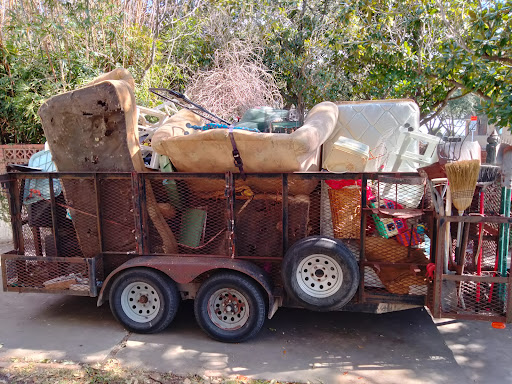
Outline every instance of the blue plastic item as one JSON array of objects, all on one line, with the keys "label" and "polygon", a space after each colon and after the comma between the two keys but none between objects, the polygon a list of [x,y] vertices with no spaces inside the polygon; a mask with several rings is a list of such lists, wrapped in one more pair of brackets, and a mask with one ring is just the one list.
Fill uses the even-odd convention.
[{"label": "blue plastic item", "polygon": [[[23,201],[25,205],[33,204],[33,203],[44,200],[50,200],[49,180],[45,179],[27,179],[25,183]],[[31,157],[29,161],[29,167],[40,169],[43,172],[54,172],[57,170],[55,164],[53,163],[51,154],[49,150],[44,150],[39,152],[38,152]],[[62,192],[62,188],[59,179],[54,179],[53,184],[54,195],[57,196]]]},{"label": "blue plastic item", "polygon": [[[231,128],[227,125],[223,124],[209,123],[204,126],[200,126],[192,125],[188,123],[187,126],[188,128],[192,128],[196,130],[205,131],[213,129],[228,129]],[[260,131],[256,128],[248,127],[236,126],[232,126],[233,129],[238,130],[245,130],[247,131],[259,133]]]}]

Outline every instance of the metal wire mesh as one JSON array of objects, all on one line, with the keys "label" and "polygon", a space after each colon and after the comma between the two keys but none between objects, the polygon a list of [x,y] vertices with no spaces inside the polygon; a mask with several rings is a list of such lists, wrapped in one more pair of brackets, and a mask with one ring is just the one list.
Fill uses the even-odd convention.
[{"label": "metal wire mesh", "polygon": [[[442,285],[441,296],[441,307],[444,315],[475,315],[491,317],[499,317],[505,315],[508,295],[508,284],[502,283],[467,281],[462,281],[444,280]],[[493,273],[488,272],[481,274],[484,276],[493,276]],[[465,274],[462,276],[476,276],[476,275]]]},{"label": "metal wire mesh", "polygon": [[4,288],[9,291],[31,292],[42,291],[50,293],[64,293],[72,295],[77,295],[94,296],[96,293],[96,281],[102,279],[101,266],[96,264],[97,259],[86,259],[82,258],[40,257],[31,257],[23,255],[3,255],[2,261]]},{"label": "metal wire mesh", "polygon": [[[465,222],[462,227],[469,231],[468,238],[468,244],[465,254],[461,255],[459,267],[451,266],[449,272],[442,275],[440,286],[439,301],[441,316],[495,319],[501,321],[506,314],[509,287],[508,280],[509,270],[502,276],[497,272],[500,259],[505,258],[509,259],[511,255],[500,254],[498,237],[500,224],[490,222],[491,218],[499,216],[501,197],[501,189],[498,181],[482,190],[477,189],[472,203],[469,212],[473,214],[479,213],[481,204],[483,203],[484,215],[478,223]],[[458,225],[452,222],[451,227],[452,242],[448,245],[452,250],[448,253],[453,261],[456,261],[457,247],[456,235],[458,230]],[[442,257],[445,253],[444,248],[437,260],[441,263]],[[479,264],[480,254],[482,259]]]},{"label": "metal wire mesh", "polygon": [[[430,199],[425,198],[425,189],[422,179],[377,178],[369,181],[366,192],[367,208],[361,208],[362,190],[356,181],[350,182],[350,186],[345,186],[347,182],[334,181],[322,182],[320,189],[320,233],[342,239],[358,261],[361,250],[365,257],[363,272],[364,292],[358,296],[364,301],[376,300],[378,295],[380,301],[385,301],[385,295],[392,296],[403,295],[421,297],[427,295],[426,266],[429,262],[430,244],[429,215],[424,212],[430,208]],[[361,213],[365,222],[364,239],[360,239]],[[420,235],[417,230],[420,224],[427,229]]]},{"label": "metal wire mesh", "polygon": [[[103,178],[99,180],[99,192],[101,238],[99,236],[95,199],[91,196],[84,201],[80,201],[81,212],[88,212],[76,217],[75,225],[83,227],[77,232],[82,232],[90,238],[94,243],[96,253],[101,252],[97,248],[101,245],[104,252],[118,252],[135,254],[137,247],[135,229],[135,210],[131,179],[129,177],[117,179]],[[96,193],[94,186],[90,185],[91,193]],[[78,220],[84,221],[79,224]],[[78,212],[75,214],[79,215],[82,213]]]},{"label": "metal wire mesh", "polygon": [[[227,208],[227,199],[225,195],[225,183],[223,179],[201,177],[185,179],[170,176],[154,178],[146,181],[146,205],[148,214],[147,225],[150,253],[166,253],[164,240],[168,241],[171,235],[177,245],[175,253],[188,254],[195,254],[228,255],[228,238],[227,227],[228,221]],[[148,196],[147,190],[149,184],[152,196]]]},{"label": "metal wire mesh", "polygon": [[[63,177],[59,180],[62,190],[55,198],[55,208],[51,207],[51,198],[28,205],[22,204],[24,181],[19,181],[22,237],[23,243],[18,251],[20,257],[52,257],[89,259],[99,257],[102,261],[98,275],[105,276],[133,257],[148,255],[199,255],[250,259],[269,274],[275,287],[281,287],[281,261],[290,247],[298,241],[312,235],[337,237],[347,246],[357,261],[363,253],[361,272],[363,291],[355,300],[384,302],[388,299],[396,303],[402,297],[422,298],[426,293],[425,268],[428,261],[431,217],[425,208],[430,206],[424,192],[424,186],[408,180],[374,178],[368,182],[366,207],[361,207],[362,190],[352,179],[354,198],[346,200],[342,189],[327,185],[325,179],[339,181],[355,177],[341,174],[293,175],[248,175],[246,180],[226,175],[122,174]],[[53,278],[87,272],[75,270],[74,264],[57,276],[47,276]],[[416,231],[420,224],[426,227],[425,235]],[[355,214],[347,220],[347,208]],[[361,239],[361,221],[366,225]]]}]

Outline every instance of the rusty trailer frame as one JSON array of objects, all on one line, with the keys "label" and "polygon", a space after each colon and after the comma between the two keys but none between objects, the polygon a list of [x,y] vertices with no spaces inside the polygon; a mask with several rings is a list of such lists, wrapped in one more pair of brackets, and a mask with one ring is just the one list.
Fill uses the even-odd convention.
[{"label": "rusty trailer frame", "polygon": [[[248,182],[242,182],[238,174],[156,173],[10,172],[0,178],[9,200],[14,250],[2,256],[3,291],[30,292],[50,292],[98,297],[98,306],[106,300],[111,281],[118,273],[133,267],[151,267],[169,276],[179,284],[183,298],[193,298],[198,286],[213,270],[236,270],[256,280],[266,293],[270,318],[280,305],[297,306],[288,299],[283,287],[280,265],[292,243],[310,235],[323,235],[322,226],[332,225],[332,213],[325,201],[325,180],[361,180],[360,207],[360,231],[356,238],[343,239],[359,262],[359,288],[349,306],[354,308],[385,303],[392,305],[427,305],[434,316],[491,320],[511,322],[510,310],[512,295],[506,295],[501,314],[454,310],[448,312],[442,302],[446,281],[469,282],[474,285],[506,284],[506,292],[510,289],[511,276],[477,276],[473,274],[456,275],[443,273],[442,263],[446,245],[442,235],[448,222],[511,224],[512,219],[495,216],[438,216],[428,201],[428,191],[423,189],[418,205],[407,208],[398,206],[392,213],[368,205],[367,192],[386,179],[398,190],[405,185],[405,196],[414,195],[413,190],[407,190],[408,179],[418,179],[418,173],[355,173],[337,174],[322,172],[258,174],[248,174]],[[417,222],[426,224],[431,242],[430,260],[413,260],[412,240],[402,249],[406,256],[398,261],[396,257],[396,242],[379,240],[375,246],[375,222],[382,218],[393,220],[399,212],[412,221],[411,235]],[[26,180],[45,180],[48,184],[47,207],[44,230],[31,225],[28,209],[23,203],[23,187]],[[155,201],[169,211],[166,220],[173,231],[181,233],[178,253],[172,254],[163,252],[154,223],[154,202],[148,200],[148,189],[155,197]],[[123,217],[124,233],[133,233],[133,245],[122,250],[116,249],[116,226],[120,225],[116,216],[116,189],[131,190],[131,218]],[[83,278],[88,290],[47,289],[40,282],[54,276],[40,266],[55,263],[58,273]],[[70,212],[72,222],[79,217],[87,223],[96,254],[85,258],[76,239],[84,233],[70,235],[69,218],[63,219],[63,210]],[[394,269],[411,270],[412,276],[419,283],[397,284],[395,280],[383,283],[377,274]],[[81,198],[90,202],[85,210],[73,203],[68,181],[78,181],[90,195]],[[436,264],[433,282],[420,283],[429,262]],[[313,186],[308,193],[290,193],[309,181]],[[267,186],[264,192],[253,191],[250,185],[259,185],[263,180]],[[57,180],[64,185],[62,195],[56,196],[54,187]],[[14,278],[23,275],[34,286],[26,286]],[[212,189],[198,193],[195,188],[212,184]],[[193,236],[182,236],[187,226],[193,227]],[[190,215],[190,223],[185,223],[185,211]],[[73,266],[82,264],[88,268],[79,270]],[[381,252],[382,259],[375,259],[375,254]]]}]

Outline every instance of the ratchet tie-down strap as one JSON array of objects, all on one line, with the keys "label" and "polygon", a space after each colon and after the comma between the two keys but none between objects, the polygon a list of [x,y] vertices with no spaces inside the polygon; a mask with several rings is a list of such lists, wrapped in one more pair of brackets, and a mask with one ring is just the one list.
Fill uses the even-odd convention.
[{"label": "ratchet tie-down strap", "polygon": [[243,181],[247,180],[246,179],[246,175],[243,168],[243,161],[237,148],[236,143],[233,132],[233,127],[231,124],[228,131],[233,150],[232,153],[234,160],[234,164],[239,170],[240,175]]}]

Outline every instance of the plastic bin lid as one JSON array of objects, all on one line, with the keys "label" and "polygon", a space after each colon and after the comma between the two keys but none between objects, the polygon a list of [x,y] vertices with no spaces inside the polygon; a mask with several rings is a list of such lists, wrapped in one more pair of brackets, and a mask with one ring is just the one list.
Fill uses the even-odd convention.
[{"label": "plastic bin lid", "polygon": [[338,140],[332,145],[335,147],[340,147],[340,149],[347,149],[364,154],[368,155],[369,153],[369,146],[361,142],[342,136],[338,138]]},{"label": "plastic bin lid", "polygon": [[[27,205],[43,200],[50,200],[50,196],[49,181],[45,179],[27,179],[25,184],[24,191],[23,203]],[[33,168],[39,168],[43,172],[54,172],[57,170],[55,164],[53,163],[51,154],[49,150],[43,150],[33,155],[29,160],[29,166]],[[59,180],[54,178],[53,185],[54,195],[57,196],[63,191]]]}]

